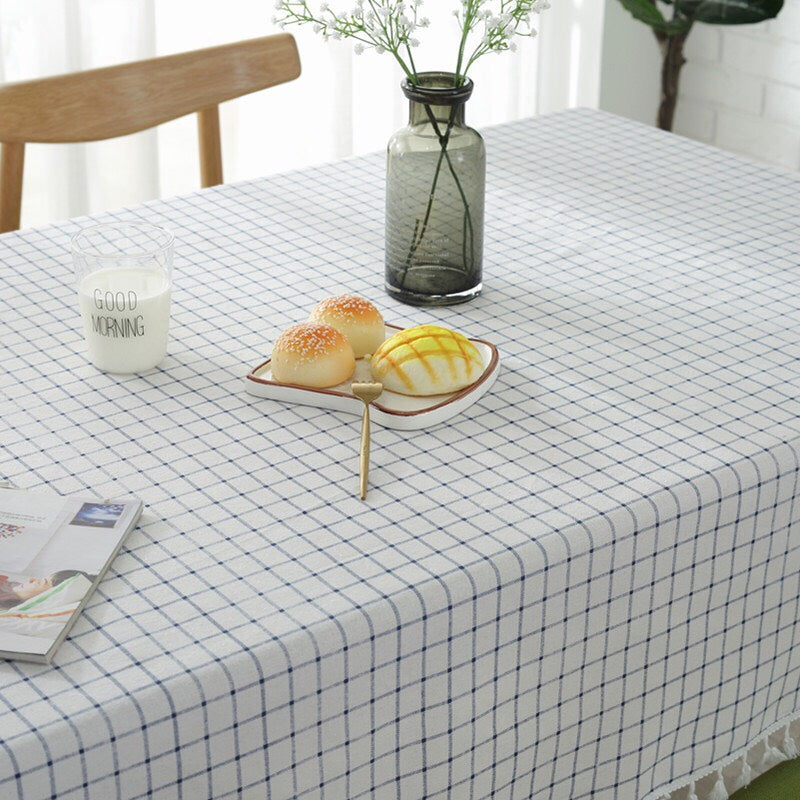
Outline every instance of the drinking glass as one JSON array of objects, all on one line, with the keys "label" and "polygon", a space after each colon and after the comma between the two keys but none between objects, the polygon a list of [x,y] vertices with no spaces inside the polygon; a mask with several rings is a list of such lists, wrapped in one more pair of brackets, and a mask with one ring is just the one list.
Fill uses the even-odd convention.
[{"label": "drinking glass", "polygon": [[100,370],[120,374],[140,373],[153,368],[163,360],[167,349],[172,281],[173,237],[166,229],[151,224],[136,222],[122,222],[97,225],[81,230],[70,241],[77,282],[80,309],[90,361]]}]

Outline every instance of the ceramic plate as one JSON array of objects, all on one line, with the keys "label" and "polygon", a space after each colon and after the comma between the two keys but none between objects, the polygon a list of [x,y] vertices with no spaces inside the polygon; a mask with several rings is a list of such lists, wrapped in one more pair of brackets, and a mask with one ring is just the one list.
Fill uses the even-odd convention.
[{"label": "ceramic plate", "polygon": [[[479,351],[484,364],[484,370],[480,378],[468,387],[453,393],[424,397],[411,397],[386,390],[371,405],[370,419],[381,426],[402,430],[413,430],[425,428],[441,423],[464,411],[486,393],[496,379],[499,368],[499,353],[492,343],[477,339],[469,339]],[[372,381],[368,363],[358,358],[354,374],[347,382],[327,389],[319,389],[272,381],[269,359],[255,368],[246,376],[246,389],[251,394],[285,403],[307,405],[361,415],[363,410],[363,402],[352,395],[350,388],[351,382]],[[402,328],[386,325],[387,338]]]}]

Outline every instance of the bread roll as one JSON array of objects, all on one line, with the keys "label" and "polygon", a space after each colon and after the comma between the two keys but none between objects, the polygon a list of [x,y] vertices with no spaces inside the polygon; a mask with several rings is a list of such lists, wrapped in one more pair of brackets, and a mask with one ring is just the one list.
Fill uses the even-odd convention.
[{"label": "bread roll", "polygon": [[426,396],[453,392],[468,386],[480,377],[484,370],[484,365],[478,350],[466,337],[449,329],[433,325],[423,325],[401,331],[386,340],[373,354],[370,364],[373,377],[391,391],[407,395]]},{"label": "bread roll", "polygon": [[379,311],[370,301],[353,294],[345,294],[328,298],[322,301],[312,310],[309,320],[331,325],[341,332],[349,342],[356,358],[373,353],[383,342],[386,337],[384,321]]},{"label": "bread roll", "polygon": [[306,322],[293,325],[282,333],[275,342],[270,364],[273,380],[317,388],[331,387],[343,382],[352,376],[355,366],[355,358],[351,347],[341,332],[331,326],[319,323]]}]

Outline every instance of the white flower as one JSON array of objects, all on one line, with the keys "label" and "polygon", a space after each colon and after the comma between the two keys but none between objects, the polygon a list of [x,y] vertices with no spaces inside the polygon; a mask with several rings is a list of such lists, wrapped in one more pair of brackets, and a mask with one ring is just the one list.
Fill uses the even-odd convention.
[{"label": "white flower", "polygon": [[[425,0],[349,0],[350,11],[335,11],[330,7],[334,0],[319,0],[319,13],[313,13],[310,7],[312,0],[272,0],[278,14],[272,17],[272,22],[284,30],[288,24],[308,24],[326,40],[354,39],[354,53],[361,54],[370,48],[380,54],[391,53],[409,75],[413,70],[413,59],[405,60],[406,50],[420,46],[420,41],[414,34],[431,26],[431,19],[419,14]],[[535,37],[536,32],[531,23],[531,16],[550,7],[551,0],[447,0],[462,32],[458,61],[464,68],[463,78],[476,59],[490,52],[514,51],[517,47],[512,41],[517,35]]]}]

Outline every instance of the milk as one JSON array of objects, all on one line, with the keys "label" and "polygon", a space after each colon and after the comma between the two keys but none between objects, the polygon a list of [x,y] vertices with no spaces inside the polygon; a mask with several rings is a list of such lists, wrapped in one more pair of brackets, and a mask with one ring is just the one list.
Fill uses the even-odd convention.
[{"label": "milk", "polygon": [[105,268],[88,274],[81,281],[78,289],[81,313],[91,362],[100,370],[116,373],[133,373],[145,371],[157,365],[165,357],[168,335],[171,288],[169,279],[161,270],[136,268]]}]

